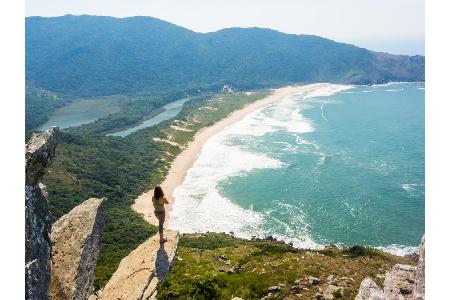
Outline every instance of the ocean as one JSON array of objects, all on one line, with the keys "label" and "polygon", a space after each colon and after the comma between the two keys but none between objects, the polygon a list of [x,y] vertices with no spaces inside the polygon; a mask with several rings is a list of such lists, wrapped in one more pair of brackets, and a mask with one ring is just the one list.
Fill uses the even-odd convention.
[{"label": "ocean", "polygon": [[378,248],[400,255],[415,252],[425,229],[424,142],[424,83],[391,83],[386,85],[354,86],[330,84],[318,90],[291,95],[251,114],[217,134],[207,141],[193,166],[188,171],[184,183],[173,192],[175,200],[169,227],[184,232],[233,232],[236,236],[245,238],[270,236],[292,243],[297,247],[320,248],[327,244],[346,245],[364,245]]}]

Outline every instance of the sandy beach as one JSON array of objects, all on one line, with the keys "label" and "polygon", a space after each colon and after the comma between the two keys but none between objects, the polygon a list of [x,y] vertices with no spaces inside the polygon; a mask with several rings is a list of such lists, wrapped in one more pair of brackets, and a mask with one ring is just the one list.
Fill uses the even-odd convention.
[{"label": "sandy beach", "polygon": [[[189,168],[192,166],[206,141],[214,135],[224,129],[228,126],[240,120],[248,114],[282,99],[288,95],[311,90],[318,89],[327,84],[317,83],[319,84],[313,84],[297,86],[289,86],[271,90],[271,94],[264,98],[248,105],[239,110],[233,112],[225,118],[211,126],[202,129],[194,136],[194,140],[188,143],[187,147],[175,158],[173,162],[166,178],[161,185],[170,204],[166,206],[166,218],[165,227],[169,226],[170,214],[174,200],[172,196],[174,189],[182,184]],[[157,225],[158,221],[154,215],[153,210],[152,198],[153,190],[151,190],[138,197],[132,207],[137,212],[143,214],[144,218],[152,224]]]}]

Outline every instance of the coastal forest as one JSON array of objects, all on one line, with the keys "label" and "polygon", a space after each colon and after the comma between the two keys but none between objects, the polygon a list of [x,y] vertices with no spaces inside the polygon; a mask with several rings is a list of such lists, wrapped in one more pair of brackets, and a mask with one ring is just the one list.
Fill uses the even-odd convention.
[{"label": "coastal forest", "polygon": [[[93,197],[107,197],[108,213],[96,273],[95,285],[98,290],[106,283],[116,269],[121,259],[151,235],[156,233],[157,229],[131,210],[130,206],[136,197],[163,181],[173,159],[201,128],[212,125],[232,112],[268,94],[268,89],[285,85],[318,82],[354,84],[370,84],[394,81],[424,81],[424,57],[397,55],[376,52],[312,35],[294,35],[261,28],[233,28],[202,34],[150,17],[115,18],[111,17],[67,15],[53,18],[26,17],[26,89],[25,93],[26,119],[26,139],[51,117],[56,110],[78,99],[113,96],[119,99],[119,111],[88,124],[61,130],[55,161],[42,181],[48,188],[50,209],[54,221],[86,199]],[[189,98],[179,115],[155,126],[138,131],[126,137],[107,136],[107,134],[132,127],[160,112],[164,105],[185,97]],[[224,85],[231,86],[234,92],[222,91]],[[188,131],[180,131],[176,129],[181,123]]]}]

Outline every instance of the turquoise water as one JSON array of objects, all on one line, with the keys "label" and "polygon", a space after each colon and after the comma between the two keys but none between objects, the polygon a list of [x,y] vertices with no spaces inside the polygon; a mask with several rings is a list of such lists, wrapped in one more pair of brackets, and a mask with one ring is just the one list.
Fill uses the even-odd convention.
[{"label": "turquoise water", "polygon": [[110,134],[109,135],[115,136],[119,136],[124,137],[132,133],[142,129],[156,125],[163,121],[170,119],[174,117],[181,111],[183,106],[185,102],[189,100],[188,98],[183,98],[163,106],[164,111],[161,113],[149,119],[134,127],[121,131]]},{"label": "turquoise water", "polygon": [[346,86],[330,85],[311,91],[291,96],[252,114],[210,139],[205,145],[197,161],[189,171],[183,184],[175,192],[175,204],[170,227],[186,232],[197,231],[232,231],[243,237],[272,235],[301,247],[319,247],[330,243],[347,245],[360,244],[382,248],[398,254],[414,251],[424,231],[424,83],[402,83],[377,86]]},{"label": "turquoise water", "polygon": [[82,99],[76,100],[65,106],[58,109],[50,116],[49,120],[38,128],[41,131],[53,126],[59,126],[60,129],[77,126],[90,123],[95,121],[110,114],[118,112],[120,110],[119,105],[120,98],[114,97],[102,97],[104,98],[86,99]]}]

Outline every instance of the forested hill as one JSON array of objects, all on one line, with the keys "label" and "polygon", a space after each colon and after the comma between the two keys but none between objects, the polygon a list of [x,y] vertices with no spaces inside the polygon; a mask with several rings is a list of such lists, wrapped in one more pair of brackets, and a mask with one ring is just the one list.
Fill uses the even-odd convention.
[{"label": "forested hill", "polygon": [[144,93],[164,89],[186,89],[199,88],[216,89],[226,83],[241,89],[255,88],[305,82],[332,82],[362,84],[392,81],[424,81],[424,56],[401,56],[375,52],[347,44],[339,43],[316,36],[286,34],[269,29],[253,28],[230,28],[211,33],[202,34],[150,17],[115,18],[111,17],[67,15],[53,18],[33,17],[26,18],[26,79],[29,84],[62,94],[83,96]]}]

